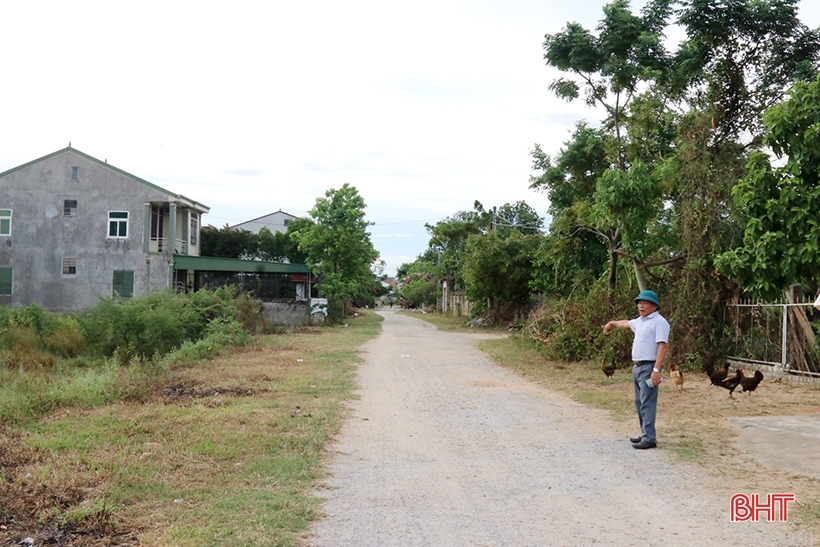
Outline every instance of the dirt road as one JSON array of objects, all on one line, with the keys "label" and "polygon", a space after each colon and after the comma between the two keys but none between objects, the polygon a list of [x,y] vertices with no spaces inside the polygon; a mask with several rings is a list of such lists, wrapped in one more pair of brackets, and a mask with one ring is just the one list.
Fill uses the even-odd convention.
[{"label": "dirt road", "polygon": [[813,544],[786,522],[730,523],[727,492],[716,493],[701,470],[689,465],[673,464],[662,448],[637,452],[630,446],[623,425],[612,422],[605,413],[589,409],[555,393],[535,385],[492,363],[474,344],[480,335],[442,332],[418,319],[384,311],[383,333],[366,347],[366,363],[359,368],[360,400],[353,402],[353,412],[332,449],[331,477],[325,518],[314,525],[308,544],[318,547],[461,546],[726,546],[800,546]]}]

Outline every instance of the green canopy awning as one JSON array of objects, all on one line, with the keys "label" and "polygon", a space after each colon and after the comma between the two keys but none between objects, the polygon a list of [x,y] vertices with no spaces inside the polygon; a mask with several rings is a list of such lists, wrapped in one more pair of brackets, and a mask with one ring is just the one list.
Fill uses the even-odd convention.
[{"label": "green canopy awning", "polygon": [[311,271],[309,266],[302,264],[281,263],[224,258],[183,255],[174,255],[174,270],[181,270],[212,271],[263,273],[285,273],[290,274],[303,273],[307,274]]}]

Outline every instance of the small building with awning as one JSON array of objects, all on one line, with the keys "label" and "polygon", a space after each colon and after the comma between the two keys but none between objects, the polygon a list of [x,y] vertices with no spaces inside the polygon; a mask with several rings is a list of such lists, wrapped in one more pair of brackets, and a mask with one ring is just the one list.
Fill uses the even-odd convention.
[{"label": "small building with awning", "polygon": [[249,292],[256,298],[264,302],[266,311],[271,322],[275,324],[294,324],[303,322],[309,317],[311,310],[311,300],[319,296],[316,291],[316,279],[307,265],[224,258],[183,255],[174,255],[174,287],[179,292],[191,292],[203,289],[216,289],[223,286],[235,287],[242,292]]}]

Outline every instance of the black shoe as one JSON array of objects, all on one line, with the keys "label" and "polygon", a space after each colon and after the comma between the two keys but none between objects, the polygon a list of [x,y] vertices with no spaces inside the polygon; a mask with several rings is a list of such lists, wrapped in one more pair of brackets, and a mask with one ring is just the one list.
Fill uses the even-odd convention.
[{"label": "black shoe", "polygon": [[637,436],[639,437],[633,437],[629,438],[629,441],[634,444],[640,443],[642,439],[642,436]]},{"label": "black shoe", "polygon": [[657,442],[642,441],[641,442],[633,444],[633,448],[638,449],[647,449],[654,448],[657,446]]}]

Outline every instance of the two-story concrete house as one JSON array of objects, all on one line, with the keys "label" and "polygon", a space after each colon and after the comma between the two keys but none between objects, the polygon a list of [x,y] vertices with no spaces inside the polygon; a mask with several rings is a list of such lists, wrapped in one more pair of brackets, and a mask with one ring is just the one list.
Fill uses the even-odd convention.
[{"label": "two-story concrete house", "polygon": [[74,310],[94,306],[100,297],[145,295],[176,285],[186,286],[194,276],[194,270],[175,268],[175,257],[197,257],[201,216],[209,211],[209,207],[156,185],[81,152],[70,146],[0,174],[0,305],[22,306],[35,303],[54,311]]}]

